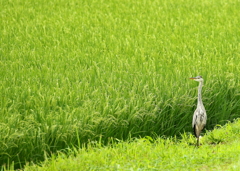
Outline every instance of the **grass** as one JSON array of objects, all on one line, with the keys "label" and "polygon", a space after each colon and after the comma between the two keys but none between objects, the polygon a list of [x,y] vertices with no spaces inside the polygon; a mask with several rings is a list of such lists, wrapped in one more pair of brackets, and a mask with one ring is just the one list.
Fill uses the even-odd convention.
[{"label": "grass", "polygon": [[207,130],[213,129],[216,124],[222,125],[238,117],[240,113],[239,74],[239,9],[240,3],[236,0],[218,0],[194,2],[190,1],[158,0],[147,1],[143,0],[130,2],[126,0],[120,2],[115,0],[99,1],[77,1],[73,0],[61,1],[18,1],[5,0],[0,2],[0,23],[0,64],[1,68],[0,81],[1,96],[0,105],[0,166],[14,162],[16,168],[22,168],[26,162],[37,162],[45,159],[44,154],[51,154],[63,149],[77,147],[90,141],[101,141],[106,144],[111,138],[115,139],[126,140],[130,137],[161,136],[175,136],[180,137],[181,133],[191,131],[192,114],[196,106],[197,83],[191,81],[187,78],[201,74],[205,80],[205,85],[203,89],[203,101],[208,115]]},{"label": "grass", "polygon": [[67,155],[61,152],[56,155],[54,155],[50,158],[47,158],[45,162],[38,165],[28,165],[25,170],[38,171],[45,170],[43,171],[72,170],[140,170],[238,170],[240,166],[240,156],[239,154],[240,150],[239,145],[240,121],[238,120],[233,123],[235,124],[230,123],[220,128],[216,127],[216,129],[211,132],[207,132],[206,136],[202,137],[202,144],[199,148],[194,145],[196,141],[191,134],[182,134],[181,140],[173,138],[160,138],[152,139],[151,137],[147,137],[139,139],[133,139],[126,142],[121,141],[107,146],[105,146],[98,142],[89,142],[88,148],[69,150],[70,156]]}]

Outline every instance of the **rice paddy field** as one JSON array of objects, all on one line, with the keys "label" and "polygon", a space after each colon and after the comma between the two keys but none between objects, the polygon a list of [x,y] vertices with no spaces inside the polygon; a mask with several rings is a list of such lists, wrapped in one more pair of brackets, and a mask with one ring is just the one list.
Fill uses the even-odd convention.
[{"label": "rice paddy field", "polygon": [[174,138],[158,138],[153,140],[151,137],[147,137],[140,139],[132,139],[127,142],[119,142],[110,146],[104,146],[99,142],[93,143],[86,148],[67,150],[70,155],[60,152],[56,155],[52,155],[51,158],[47,158],[44,162],[39,165],[31,165],[27,164],[24,171],[57,171],[61,170],[72,171],[80,170],[85,171],[85,170],[104,171],[133,171],[137,170],[150,171],[183,171],[190,171],[188,170],[197,171],[238,171],[240,167],[240,149],[239,145],[240,141],[240,121],[238,120],[232,124],[228,123],[222,127],[218,126],[213,131],[209,132],[201,139],[202,145],[198,148],[192,144],[196,144],[195,138],[188,134],[183,134],[180,141]]},{"label": "rice paddy field", "polygon": [[23,168],[26,163],[37,163],[60,150],[80,148],[92,142],[99,142],[106,145],[116,141],[127,141],[133,138],[150,137],[154,139],[161,137],[182,137],[181,135],[192,131],[191,126],[192,116],[196,107],[198,83],[187,78],[200,75],[205,79],[203,90],[203,102],[207,112],[208,118],[206,129],[211,130],[217,125],[221,125],[240,117],[240,28],[240,0],[203,0],[199,1],[183,0],[141,0],[135,1],[123,0],[119,1],[115,0],[54,0],[50,1],[42,0],[1,0],[0,5],[0,72],[0,166],[13,165],[14,169]]}]

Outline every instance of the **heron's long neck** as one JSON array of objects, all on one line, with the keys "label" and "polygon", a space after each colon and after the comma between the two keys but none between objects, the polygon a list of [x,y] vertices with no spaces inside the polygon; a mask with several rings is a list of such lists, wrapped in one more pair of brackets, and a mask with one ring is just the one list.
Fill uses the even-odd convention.
[{"label": "heron's long neck", "polygon": [[200,106],[198,105],[203,105],[202,98],[202,90],[203,82],[199,82],[198,91],[198,104],[196,105]]}]

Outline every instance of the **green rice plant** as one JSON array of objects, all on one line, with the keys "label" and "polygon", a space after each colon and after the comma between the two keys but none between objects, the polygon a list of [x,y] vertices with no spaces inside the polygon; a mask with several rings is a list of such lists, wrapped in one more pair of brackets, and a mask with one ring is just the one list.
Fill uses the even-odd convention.
[{"label": "green rice plant", "polygon": [[239,107],[240,101],[239,90],[240,86],[238,77],[239,69],[239,4],[237,0],[204,1],[199,2],[166,0],[138,1],[116,0],[98,1],[78,1],[74,0],[60,1],[14,1],[6,0],[0,2],[0,31],[0,65],[1,69],[0,80],[0,91],[1,95],[0,106],[0,165],[14,162],[15,168],[21,167],[27,162],[44,160],[44,154],[52,154],[59,150],[72,147],[80,147],[90,141],[101,141],[106,144],[112,139],[126,140],[130,137],[161,136],[179,136],[184,132],[190,132],[192,115],[196,107],[197,85],[187,79],[192,76],[202,75],[205,80],[205,84],[203,88],[203,101],[208,115],[207,130],[213,129],[215,125],[226,123],[239,117]]},{"label": "green rice plant", "polygon": [[[116,142],[115,140],[112,145],[104,146],[100,141],[95,143],[89,142],[88,148],[84,147],[80,149],[69,149],[68,156],[61,152],[52,156],[51,158],[47,158],[43,163],[39,163],[39,165],[33,164],[28,164],[25,168],[25,170],[52,170],[50,171],[59,170],[238,170],[239,164],[239,133],[234,132],[234,130],[239,130],[239,120],[237,120],[233,123],[229,123],[206,134],[206,136],[202,137],[202,144],[199,148],[194,145],[189,145],[189,142],[196,142],[192,135],[187,133],[183,134],[181,140],[174,138],[161,138],[159,137],[155,139],[148,137],[137,139],[129,139],[127,142],[123,141]],[[211,137],[217,137],[221,138],[225,137],[221,144],[215,144],[215,140]]]}]

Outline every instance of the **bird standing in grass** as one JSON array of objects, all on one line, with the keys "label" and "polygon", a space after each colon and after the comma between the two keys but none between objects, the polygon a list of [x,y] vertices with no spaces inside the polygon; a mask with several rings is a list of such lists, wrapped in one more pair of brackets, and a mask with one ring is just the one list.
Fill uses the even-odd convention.
[{"label": "bird standing in grass", "polygon": [[192,127],[195,135],[197,139],[197,146],[201,145],[199,140],[201,131],[202,131],[206,124],[207,118],[207,116],[205,108],[202,101],[202,88],[204,80],[203,80],[202,76],[199,76],[195,77],[189,78],[199,82],[198,91],[198,95],[197,108],[194,113],[192,123]]}]

